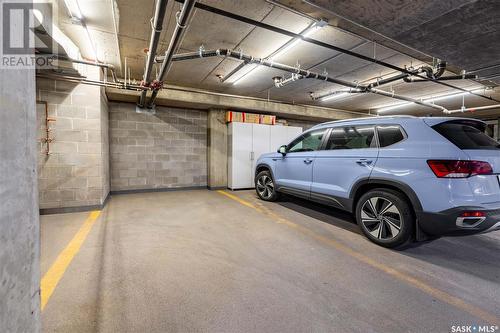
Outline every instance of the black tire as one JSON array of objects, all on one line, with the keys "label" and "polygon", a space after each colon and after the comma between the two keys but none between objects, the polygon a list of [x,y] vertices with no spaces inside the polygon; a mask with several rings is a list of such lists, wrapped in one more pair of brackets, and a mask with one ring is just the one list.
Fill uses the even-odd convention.
[{"label": "black tire", "polygon": [[278,200],[280,195],[275,189],[274,181],[271,174],[267,169],[263,171],[259,172],[255,178],[255,187],[257,194],[259,198],[265,201],[274,201]]},{"label": "black tire", "polygon": [[361,196],[356,205],[356,219],[360,228],[367,238],[378,245],[389,248],[403,247],[411,242],[413,238],[415,222],[415,218],[409,202],[404,198],[402,194],[396,191],[387,189],[373,189]]}]

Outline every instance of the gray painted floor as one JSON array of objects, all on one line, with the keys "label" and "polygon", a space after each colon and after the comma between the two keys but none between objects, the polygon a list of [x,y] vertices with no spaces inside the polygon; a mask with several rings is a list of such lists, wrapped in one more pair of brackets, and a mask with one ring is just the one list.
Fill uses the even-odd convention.
[{"label": "gray painted floor", "polygon": [[[360,235],[350,215],[321,206],[290,198],[278,203],[265,203],[256,199],[253,191],[230,192],[256,208],[249,207],[217,192],[201,190],[113,196],[59,283],[42,314],[44,332],[365,332],[450,332],[452,325],[500,324],[500,232],[461,238],[444,238],[400,251],[394,251],[378,247]],[[42,275],[88,217],[88,213],[42,216]],[[496,322],[487,323],[492,316]]]}]

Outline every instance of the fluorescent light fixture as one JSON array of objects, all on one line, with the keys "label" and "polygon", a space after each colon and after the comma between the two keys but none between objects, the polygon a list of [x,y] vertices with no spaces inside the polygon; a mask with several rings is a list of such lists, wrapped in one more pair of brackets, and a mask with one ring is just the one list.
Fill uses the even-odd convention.
[{"label": "fluorescent light fixture", "polygon": [[449,99],[447,98],[462,96],[470,94],[470,92],[459,92],[461,93],[456,93],[440,95],[433,97],[428,98],[423,100],[425,102],[430,102],[430,103],[442,100]]},{"label": "fluorescent light fixture", "polygon": [[242,79],[247,75],[258,67],[258,65],[256,64],[249,64],[245,66],[236,73],[230,77],[230,78],[226,81],[235,85]]},{"label": "fluorescent light fixture", "polygon": [[80,21],[83,17],[79,6],[77,0],[64,0],[64,2],[66,6],[71,18],[76,18]]},{"label": "fluorescent light fixture", "polygon": [[402,102],[404,103],[400,103],[386,106],[378,107],[377,109],[377,113],[381,113],[395,109],[405,106],[410,105],[415,103],[412,102]]},{"label": "fluorescent light fixture", "polygon": [[331,95],[321,98],[321,102],[328,101],[345,97],[346,97],[350,94],[347,92],[344,92],[340,93],[335,93]]},{"label": "fluorescent light fixture", "polygon": [[91,47],[92,54],[93,58],[96,62],[98,61],[97,57],[97,53],[96,48],[91,37],[89,30],[87,26],[88,25],[84,25],[83,27],[86,33],[87,38],[89,43],[90,43]]},{"label": "fluorescent light fixture", "polygon": [[[292,38],[287,42],[270,55],[267,59],[271,61],[278,57],[283,55],[298,44],[303,38]],[[236,85],[241,80],[246,77],[259,67],[257,64],[249,64],[236,73],[229,79],[226,81]],[[325,25],[324,21],[320,21],[314,23],[306,29],[301,33],[302,37],[307,37]],[[233,79],[234,75],[237,77]],[[241,72],[241,74],[235,75]]]},{"label": "fluorescent light fixture", "polygon": [[[293,38],[281,47],[273,54],[269,57],[269,60],[273,60],[278,57],[285,54],[294,47],[301,41],[302,41],[302,38]],[[322,27],[316,24],[313,24],[313,25],[306,29],[301,35],[304,37],[308,37],[318,30],[318,29]]]},{"label": "fluorescent light fixture", "polygon": [[65,35],[56,25],[52,25],[52,36],[57,43],[61,46],[62,46],[70,58],[76,59],[80,59],[81,55],[78,47],[74,44],[72,40]]},{"label": "fluorescent light fixture", "polygon": [[82,28],[85,30],[85,34],[87,38],[90,45],[92,56],[95,61],[98,61],[96,48],[92,38],[91,37],[88,27],[85,22],[79,6],[78,0],[64,0],[64,2],[72,20],[77,22],[81,24]]},{"label": "fluorescent light fixture", "polygon": [[[477,88],[479,89],[475,89],[464,92],[453,93],[441,94],[443,95],[432,96],[424,98],[420,98],[421,101],[428,103],[432,103],[454,97],[469,95],[470,93],[474,93],[479,92],[483,90],[483,88]],[[416,103],[410,102],[402,102],[404,103],[400,103],[382,106],[376,107],[377,111],[377,113],[381,113],[395,109],[405,106],[411,105]]]}]

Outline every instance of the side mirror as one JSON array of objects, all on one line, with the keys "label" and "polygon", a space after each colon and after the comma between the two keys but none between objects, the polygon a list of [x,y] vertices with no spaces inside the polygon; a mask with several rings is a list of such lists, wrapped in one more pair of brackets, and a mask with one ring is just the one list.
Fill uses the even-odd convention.
[{"label": "side mirror", "polygon": [[286,155],[286,150],[287,146],[285,145],[281,145],[283,146],[280,146],[277,152],[283,154],[281,155]]}]

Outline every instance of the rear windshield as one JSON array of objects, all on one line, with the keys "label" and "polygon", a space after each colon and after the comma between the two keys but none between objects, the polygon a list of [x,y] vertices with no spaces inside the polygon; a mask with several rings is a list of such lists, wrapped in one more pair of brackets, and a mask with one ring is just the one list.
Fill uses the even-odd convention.
[{"label": "rear windshield", "polygon": [[475,126],[470,122],[444,122],[431,127],[447,139],[461,149],[471,149],[500,150],[500,144],[486,134],[478,128],[480,123]]}]

